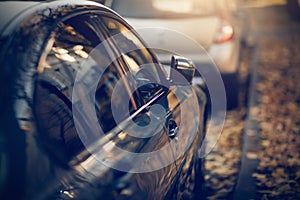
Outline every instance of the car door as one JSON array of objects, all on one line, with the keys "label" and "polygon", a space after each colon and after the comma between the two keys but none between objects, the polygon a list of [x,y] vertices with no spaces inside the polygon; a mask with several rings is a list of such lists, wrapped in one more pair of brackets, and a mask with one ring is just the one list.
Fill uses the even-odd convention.
[{"label": "car door", "polygon": [[[127,198],[154,197],[161,198],[166,195],[177,172],[177,168],[174,162],[174,148],[167,146],[161,153],[151,156],[146,155],[152,151],[159,150],[171,140],[167,131],[166,123],[169,116],[167,94],[168,88],[158,85],[162,80],[167,81],[158,64],[150,63],[155,61],[153,55],[144,48],[143,53],[136,49],[130,55],[120,51],[119,45],[133,45],[129,39],[118,45],[118,41],[109,39],[113,34],[110,29],[120,33],[120,29],[116,30],[115,26],[126,28],[114,15],[102,13],[75,16],[61,22],[50,40],[45,53],[45,58],[39,70],[35,99],[34,112],[36,117],[39,132],[37,138],[46,153],[57,166],[73,167],[57,181],[60,189],[59,196],[66,196],[70,195],[77,198],[97,198],[104,195],[109,198],[119,193]],[[139,79],[129,75],[129,71],[145,63],[153,65],[143,72],[137,68]],[[160,104],[160,109],[164,109],[165,115],[154,114],[156,110],[152,109],[154,102]],[[103,189],[108,187],[113,189],[109,192]],[[134,59],[139,59],[139,63],[133,63]],[[143,83],[142,87],[138,87],[139,81]],[[94,193],[88,191],[95,191],[97,187],[100,190]],[[105,182],[103,176],[110,177]],[[153,122],[149,126],[149,120]],[[137,37],[135,42],[139,42]]]}]

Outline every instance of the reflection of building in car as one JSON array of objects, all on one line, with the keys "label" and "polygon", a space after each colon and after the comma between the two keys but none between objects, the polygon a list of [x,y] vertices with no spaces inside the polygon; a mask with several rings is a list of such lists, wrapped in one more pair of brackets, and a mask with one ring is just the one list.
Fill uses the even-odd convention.
[{"label": "reflection of building in car", "polygon": [[[159,199],[166,198],[201,197],[201,189],[203,182],[202,170],[203,164],[202,159],[198,156],[204,137],[204,110],[207,96],[198,88],[194,89],[186,82],[166,77],[166,73],[153,52],[147,48],[133,29],[118,15],[109,9],[97,3],[82,1],[74,1],[70,4],[63,1],[41,2],[0,2],[1,57],[0,84],[6,88],[0,91],[1,96],[0,103],[0,141],[4,144],[0,151],[0,184],[1,199]],[[175,70],[180,69],[188,80],[192,80],[194,73],[194,65],[181,57],[186,63],[181,67],[174,56],[173,66]],[[145,155],[143,160],[128,156],[128,152]],[[149,152],[158,153],[158,157],[147,156]],[[137,174],[136,166],[140,167]],[[119,148],[124,151],[115,151]],[[187,108],[193,108],[190,112]]]}]

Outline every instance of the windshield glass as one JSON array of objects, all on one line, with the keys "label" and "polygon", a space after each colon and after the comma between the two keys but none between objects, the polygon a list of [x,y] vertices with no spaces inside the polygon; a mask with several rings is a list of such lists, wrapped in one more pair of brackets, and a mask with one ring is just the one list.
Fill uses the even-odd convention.
[{"label": "windshield glass", "polygon": [[216,13],[217,8],[217,4],[212,0],[114,0],[111,7],[121,15],[125,17],[142,18],[166,18],[189,17],[203,15],[210,15]]}]

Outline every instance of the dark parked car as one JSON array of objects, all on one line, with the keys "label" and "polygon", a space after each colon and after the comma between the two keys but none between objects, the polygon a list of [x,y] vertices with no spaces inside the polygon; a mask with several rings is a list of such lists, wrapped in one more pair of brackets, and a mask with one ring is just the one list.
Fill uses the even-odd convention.
[{"label": "dark parked car", "polygon": [[151,50],[144,43],[135,31],[115,12],[97,3],[86,1],[55,1],[51,2],[0,2],[1,55],[0,80],[0,185],[1,199],[178,199],[201,198],[203,182],[202,170],[203,162],[199,155],[204,136],[205,124],[204,110],[207,96],[198,88],[193,88],[191,84],[195,70],[193,64],[185,58],[173,56],[171,62],[171,70],[169,77]]}]

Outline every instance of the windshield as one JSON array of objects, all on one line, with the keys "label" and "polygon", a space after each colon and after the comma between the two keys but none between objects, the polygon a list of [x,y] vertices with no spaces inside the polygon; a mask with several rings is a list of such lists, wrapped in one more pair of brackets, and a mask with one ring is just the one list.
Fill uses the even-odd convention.
[{"label": "windshield", "polygon": [[111,7],[121,15],[125,17],[142,18],[174,18],[178,17],[178,18],[195,16],[204,15],[211,15],[215,13],[218,8],[216,3],[212,0],[113,0]]}]

